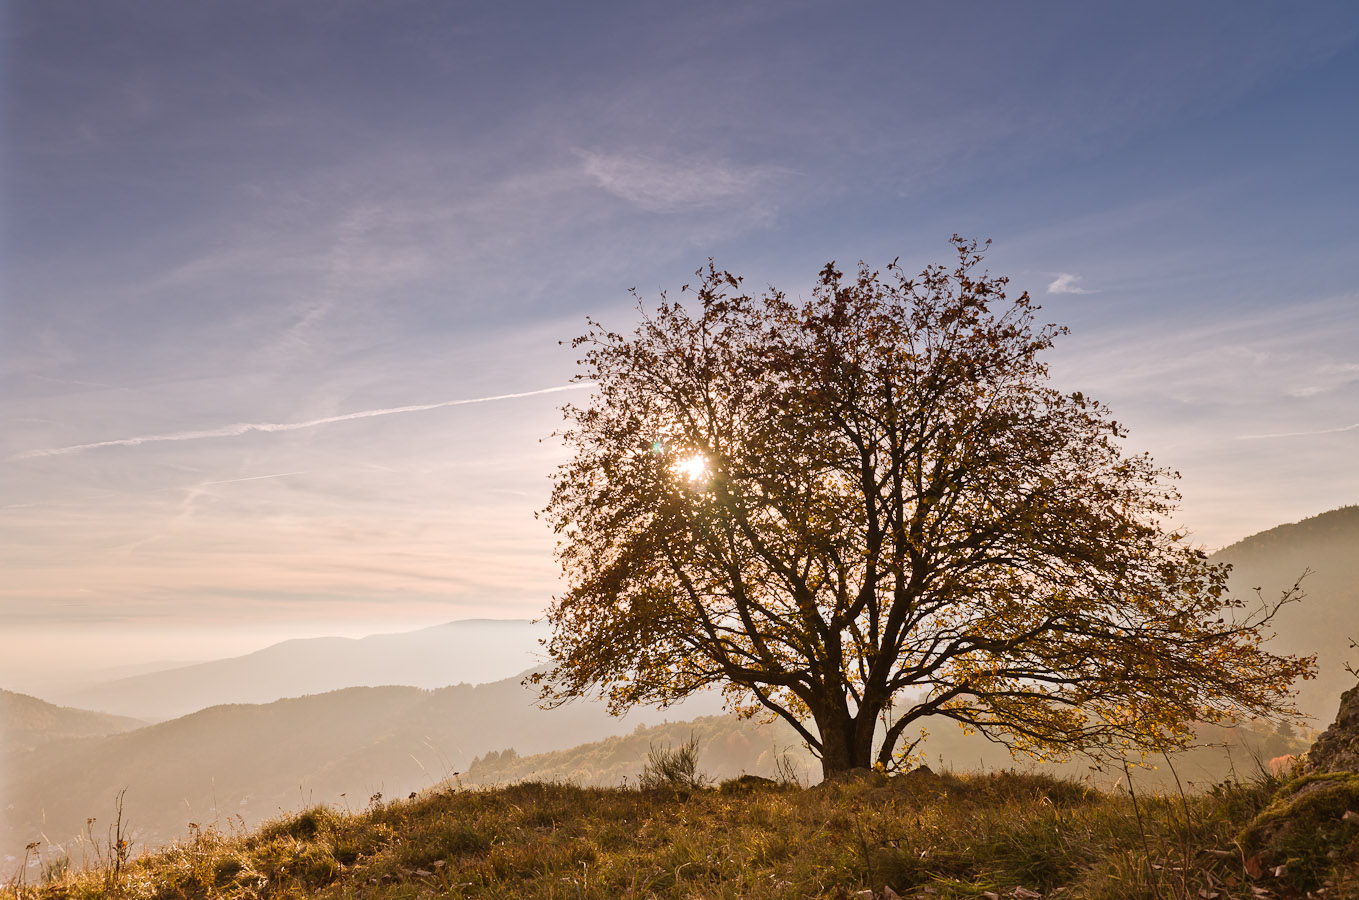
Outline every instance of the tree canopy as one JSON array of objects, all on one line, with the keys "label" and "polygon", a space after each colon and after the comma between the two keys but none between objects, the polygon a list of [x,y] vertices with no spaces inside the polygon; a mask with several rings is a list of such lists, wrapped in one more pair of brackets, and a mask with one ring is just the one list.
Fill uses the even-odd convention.
[{"label": "tree canopy", "polygon": [[1168,523],[1178,500],[1173,473],[1123,449],[1125,430],[1097,400],[1051,387],[1042,355],[1066,329],[1035,324],[1036,304],[981,268],[983,247],[955,237],[956,261],[908,277],[897,263],[847,277],[831,263],[822,269],[809,299],[796,301],[775,289],[748,295],[740,279],[709,264],[681,303],[663,296],[628,336],[590,321],[577,379],[594,383],[588,404],[566,406],[562,437],[574,456],[559,468],[544,516],[555,530],[567,588],[549,607],[551,671],[535,676],[548,703],[601,690],[616,712],[635,704],[666,704],[709,686],[721,686],[731,706],[745,715],[763,711],[785,718],[821,757],[825,773],[907,760],[927,717],[943,717],[1015,748],[1039,753],[1173,747],[1188,741],[1190,722],[1287,712],[1289,683],[1310,673],[1311,660],[1273,654],[1262,647],[1262,629],[1296,589],[1271,602],[1230,597],[1224,567],[1212,564]]}]

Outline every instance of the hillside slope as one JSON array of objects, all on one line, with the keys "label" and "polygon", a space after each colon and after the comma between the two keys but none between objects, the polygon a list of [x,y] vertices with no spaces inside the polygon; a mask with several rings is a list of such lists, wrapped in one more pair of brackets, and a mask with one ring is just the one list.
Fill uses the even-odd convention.
[{"label": "hillside slope", "polygon": [[1349,650],[1349,638],[1359,639],[1359,506],[1346,506],[1291,524],[1287,524],[1253,535],[1212,555],[1212,560],[1232,564],[1231,585],[1237,596],[1250,597],[1258,586],[1267,600],[1292,586],[1304,571],[1312,570],[1303,582],[1306,599],[1283,610],[1275,624],[1276,635],[1270,648],[1287,653],[1318,654],[1318,678],[1297,685],[1300,708],[1313,717],[1317,727],[1324,727],[1334,718],[1341,693],[1354,684],[1354,677],[1345,671],[1345,662],[1359,663],[1359,654]]},{"label": "hillside slope", "polygon": [[128,731],[144,726],[145,722],[131,718],[55,705],[35,697],[0,689],[0,751],[11,752],[30,750],[49,742],[77,738],[95,737]]}]

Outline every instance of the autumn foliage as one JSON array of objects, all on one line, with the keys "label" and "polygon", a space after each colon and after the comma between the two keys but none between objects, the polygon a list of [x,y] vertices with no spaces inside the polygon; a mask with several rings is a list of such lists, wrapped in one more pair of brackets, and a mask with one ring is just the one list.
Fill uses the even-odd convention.
[{"label": "autumn foliage", "polygon": [[1311,660],[1272,654],[1262,647],[1261,629],[1296,589],[1271,602],[1229,596],[1225,573],[1167,524],[1177,501],[1173,473],[1123,449],[1124,430],[1098,401],[1051,387],[1042,355],[1066,329],[1036,324],[1029,295],[1007,296],[1007,279],[983,271],[978,244],[955,238],[956,261],[909,278],[895,262],[882,273],[862,266],[852,277],[827,264],[808,300],[742,292],[741,280],[708,264],[681,303],[663,296],[627,336],[590,323],[578,378],[595,386],[587,405],[566,407],[562,437],[574,456],[559,469],[545,517],[555,529],[568,588],[550,607],[552,670],[538,677],[547,703],[601,690],[615,708],[669,702],[705,687],[720,686],[735,709],[784,717],[821,757],[825,774],[878,763],[890,768],[908,759],[925,719],[945,719],[1035,753],[1174,747],[1188,740],[1190,722],[1287,711],[1289,683],[1310,671]]}]

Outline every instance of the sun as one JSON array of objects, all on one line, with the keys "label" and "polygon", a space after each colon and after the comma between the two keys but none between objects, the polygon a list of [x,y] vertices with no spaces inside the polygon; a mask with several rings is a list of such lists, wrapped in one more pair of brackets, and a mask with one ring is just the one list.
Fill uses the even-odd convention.
[{"label": "sun", "polygon": [[709,471],[707,458],[700,453],[696,453],[680,461],[674,467],[676,472],[691,482],[699,481],[705,478]]}]

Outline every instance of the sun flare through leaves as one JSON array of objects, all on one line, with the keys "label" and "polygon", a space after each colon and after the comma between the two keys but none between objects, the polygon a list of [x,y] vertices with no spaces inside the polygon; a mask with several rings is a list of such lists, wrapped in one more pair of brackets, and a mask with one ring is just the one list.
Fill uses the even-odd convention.
[{"label": "sun flare through leaves", "polygon": [[691,484],[697,484],[707,479],[709,474],[709,466],[707,458],[698,452],[684,458],[677,462],[674,467],[675,472]]}]

